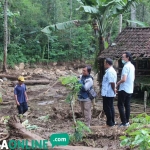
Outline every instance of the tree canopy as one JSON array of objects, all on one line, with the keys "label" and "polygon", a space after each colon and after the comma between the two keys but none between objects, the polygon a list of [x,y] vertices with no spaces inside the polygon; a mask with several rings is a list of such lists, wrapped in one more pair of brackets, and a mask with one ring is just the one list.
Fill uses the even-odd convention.
[{"label": "tree canopy", "polygon": [[[98,45],[94,27],[93,22],[96,22],[98,24],[99,32],[98,34],[102,35],[108,43],[108,35],[110,34],[111,42],[118,34],[119,14],[123,13],[123,28],[126,27],[127,21],[125,20],[130,20],[130,12],[129,5],[134,4],[138,9],[136,17],[138,21],[146,22],[148,25],[150,21],[148,15],[150,12],[150,5],[146,1],[142,2],[138,0],[126,1],[128,0],[74,0],[76,1],[66,0],[67,1],[59,0],[20,0],[22,1],[16,0],[8,0],[8,7],[7,11],[8,21],[8,36],[7,61],[9,66],[12,67],[16,64],[21,62],[28,63],[44,62],[67,61],[80,60],[88,58],[94,58],[97,49],[99,50],[97,46]],[[0,1],[0,62],[3,63],[4,43],[4,1]],[[106,47],[109,45],[105,42],[104,46]],[[61,24],[65,22],[67,24]],[[44,32],[50,32],[46,34]]]}]

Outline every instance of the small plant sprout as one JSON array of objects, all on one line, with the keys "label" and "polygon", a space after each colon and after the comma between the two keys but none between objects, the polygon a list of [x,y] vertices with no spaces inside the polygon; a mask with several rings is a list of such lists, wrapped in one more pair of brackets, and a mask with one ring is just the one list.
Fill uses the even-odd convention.
[{"label": "small plant sprout", "polygon": [[79,121],[77,121],[76,126],[74,126],[72,127],[76,130],[75,131],[74,133],[70,135],[70,141],[71,143],[78,142],[82,141],[84,139],[82,138],[86,136],[86,133],[91,133],[91,131],[88,126],[86,126],[83,122]]},{"label": "small plant sprout", "polygon": [[79,84],[78,79],[76,76],[67,76],[65,77],[60,77],[59,80],[63,85],[67,86],[67,87],[70,91],[68,95],[67,94],[66,102],[69,102],[72,110],[73,116],[73,120],[75,125],[76,125],[76,121],[74,111],[74,107],[75,101],[77,98],[78,94],[80,90],[81,84]]},{"label": "small plant sprout", "polygon": [[44,116],[42,116],[37,119],[44,121],[45,122],[49,120],[50,116],[48,115]]},{"label": "small plant sprout", "polygon": [[24,120],[26,121],[22,122],[22,125],[28,130],[35,130],[39,127],[37,125],[33,125],[29,124],[29,121],[28,120]]},{"label": "small plant sprout", "polygon": [[66,102],[69,102],[70,104],[73,116],[74,126],[72,127],[76,130],[75,131],[74,133],[70,135],[70,142],[77,142],[82,141],[83,137],[87,136],[86,135],[86,132],[91,132],[89,128],[90,127],[87,127],[84,123],[80,121],[76,121],[75,115],[74,113],[74,109],[75,101],[77,98],[78,94],[80,90],[81,85],[78,81],[78,78],[75,76],[68,76],[66,77],[61,77],[59,80],[60,82],[68,88],[70,92],[68,94],[66,100]]}]

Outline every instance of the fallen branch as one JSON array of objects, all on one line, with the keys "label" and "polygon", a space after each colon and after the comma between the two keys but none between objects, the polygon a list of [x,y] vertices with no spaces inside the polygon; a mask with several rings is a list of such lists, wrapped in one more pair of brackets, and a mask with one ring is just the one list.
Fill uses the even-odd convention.
[{"label": "fallen branch", "polygon": [[[17,129],[17,131],[24,139],[28,139],[29,141],[34,140],[40,141],[41,140],[46,140],[41,137],[31,132],[26,130],[22,125],[17,117],[18,116],[14,116],[12,117],[8,120],[8,124],[9,126],[14,128],[16,131]],[[48,146],[51,147],[51,145],[52,144],[48,143]],[[30,144],[29,146],[31,146]]]},{"label": "fallen branch", "polygon": [[54,86],[59,82],[57,80],[47,91],[43,92],[45,94]]},{"label": "fallen branch", "polygon": [[108,137],[106,138],[113,137],[115,139],[119,136],[126,134],[125,133],[126,128],[125,127],[119,128],[118,126],[110,127],[106,126],[108,125],[104,125],[102,126],[91,126],[90,128],[92,132],[92,133],[87,135],[87,137],[91,138],[92,137]]},{"label": "fallen branch", "polygon": [[24,77],[25,80],[28,79],[32,78],[32,76],[28,76]]},{"label": "fallen branch", "polygon": [[[45,91],[36,96],[35,98],[41,96],[45,94],[54,86],[59,82],[57,81],[51,86],[49,87],[51,88],[49,88]],[[50,83],[49,84],[50,86]]]},{"label": "fallen branch", "polygon": [[[29,144],[30,147],[31,145],[31,140],[35,140],[39,141],[42,140],[46,140],[37,135],[26,130],[22,125],[19,120],[16,116],[14,116],[10,118],[8,122],[8,124],[9,126],[15,128],[13,129],[17,130],[17,134],[18,132],[21,136],[22,135],[23,138],[29,140],[28,144]],[[67,146],[51,148],[51,145],[48,141],[48,149],[51,150],[102,150],[104,149],[96,148],[81,146]]]},{"label": "fallen branch", "polygon": [[83,146],[66,146],[62,147],[57,147],[49,150],[105,150],[107,149],[101,148],[96,148]]},{"label": "fallen branch", "polygon": [[4,78],[4,77],[11,80],[17,80],[17,77],[15,76],[3,74],[0,74],[0,78]]},{"label": "fallen branch", "polygon": [[7,139],[10,135],[9,133],[0,133],[0,136],[4,135],[4,137],[2,138],[0,138],[0,142]]},{"label": "fallen branch", "polygon": [[4,105],[13,104],[15,102],[11,101],[9,102],[1,102],[0,105]]},{"label": "fallen branch", "polygon": [[100,119],[103,112],[103,109],[98,116],[98,119]]},{"label": "fallen branch", "polygon": [[[142,112],[130,112],[130,114],[140,114],[144,113],[144,111]],[[119,112],[115,112],[115,114],[119,114]],[[146,112],[146,114],[150,114],[150,112]]]},{"label": "fallen branch", "polygon": [[[50,81],[48,80],[25,80],[25,84],[28,85],[36,85],[40,84],[45,85],[50,83]],[[10,85],[10,86],[14,86],[19,82],[16,81],[14,83],[13,81]]]},{"label": "fallen branch", "polygon": [[51,80],[51,78],[44,75],[41,75],[33,74],[32,77],[37,77],[44,78],[50,80]]}]

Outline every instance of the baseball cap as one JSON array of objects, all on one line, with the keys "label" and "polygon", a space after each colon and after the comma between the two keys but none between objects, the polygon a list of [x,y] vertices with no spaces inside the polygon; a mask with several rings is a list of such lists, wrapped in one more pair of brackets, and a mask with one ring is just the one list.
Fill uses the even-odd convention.
[{"label": "baseball cap", "polygon": [[19,76],[18,79],[19,80],[23,82],[24,81],[25,81],[23,76]]}]

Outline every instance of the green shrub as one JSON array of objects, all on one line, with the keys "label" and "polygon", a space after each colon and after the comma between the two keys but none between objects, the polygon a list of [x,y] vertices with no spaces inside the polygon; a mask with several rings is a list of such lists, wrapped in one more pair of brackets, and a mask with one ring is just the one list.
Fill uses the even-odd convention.
[{"label": "green shrub", "polygon": [[131,124],[125,132],[126,134],[127,135],[123,136],[120,137],[121,141],[120,146],[129,146],[131,149],[137,147],[140,149],[138,150],[146,150],[150,149],[150,116],[144,113],[145,114],[141,114],[134,118],[132,120],[133,123]]}]

